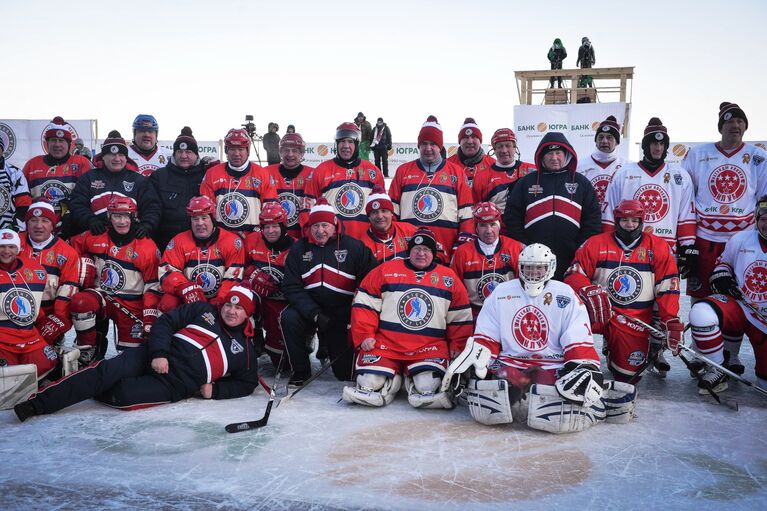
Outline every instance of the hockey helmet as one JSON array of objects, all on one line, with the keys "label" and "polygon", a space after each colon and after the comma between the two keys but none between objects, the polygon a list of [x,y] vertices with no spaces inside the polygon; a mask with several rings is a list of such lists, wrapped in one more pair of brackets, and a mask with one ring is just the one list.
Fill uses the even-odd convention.
[{"label": "hockey helmet", "polygon": [[496,222],[496,221],[500,222],[501,218],[501,212],[495,203],[487,201],[488,202],[481,202],[476,204],[473,210],[473,217],[475,224],[484,223]]},{"label": "hockey helmet", "polygon": [[243,147],[249,150],[251,141],[245,129],[234,128],[229,130],[224,140],[225,144],[225,148],[234,147]]},{"label": "hockey helmet", "polygon": [[159,126],[154,116],[147,114],[140,114],[134,119],[132,127],[134,131],[139,129],[147,131],[153,131],[157,132],[159,130]]},{"label": "hockey helmet", "polygon": [[518,271],[519,277],[523,284],[525,289],[529,296],[534,297],[539,295],[548,281],[553,278],[554,273],[556,269],[556,257],[547,246],[539,243],[535,243],[525,247],[519,255],[518,264]]},{"label": "hockey helmet", "polygon": [[[620,241],[627,245],[633,244],[641,235],[644,217],[644,210],[643,205],[640,201],[632,199],[625,199],[613,210],[613,214],[615,221],[615,233]],[[623,228],[620,223],[620,218],[640,218],[639,225],[634,229],[630,231]]]},{"label": "hockey helmet", "polygon": [[335,139],[336,142],[344,138],[350,138],[358,144],[361,139],[361,132],[359,127],[355,123],[351,122],[344,122],[336,128],[336,132]]},{"label": "hockey helmet", "polygon": [[112,197],[107,206],[107,210],[108,214],[117,213],[130,214],[133,218],[137,213],[137,204],[132,198],[124,196],[116,195]]},{"label": "hockey helmet", "polygon": [[268,224],[282,224],[286,225],[288,218],[287,213],[283,206],[278,202],[269,202],[264,204],[259,215],[259,222],[262,227]]},{"label": "hockey helmet", "polygon": [[191,199],[186,207],[187,216],[191,217],[205,215],[210,215],[212,220],[215,210],[215,204],[208,196],[196,196]]},{"label": "hockey helmet", "polygon": [[491,146],[495,146],[497,143],[504,142],[513,142],[516,144],[517,140],[516,136],[513,130],[509,128],[502,128],[497,130],[496,130],[491,139]]},{"label": "hockey helmet", "polygon": [[286,133],[281,139],[279,145],[280,150],[285,147],[292,147],[298,149],[302,154],[305,150],[305,143],[301,135],[296,133]]}]

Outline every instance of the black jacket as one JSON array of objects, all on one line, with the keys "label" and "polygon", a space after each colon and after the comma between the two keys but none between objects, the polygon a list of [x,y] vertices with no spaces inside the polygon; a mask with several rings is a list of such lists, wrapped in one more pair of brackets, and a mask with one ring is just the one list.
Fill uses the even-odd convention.
[{"label": "black jacket", "polygon": [[161,252],[163,252],[168,242],[176,235],[190,228],[190,222],[186,212],[186,207],[192,197],[200,196],[200,185],[206,171],[206,166],[200,163],[186,170],[181,169],[173,163],[169,163],[166,167],[157,170],[149,176],[149,181],[159,199],[160,205],[160,222],[156,230],[152,233],[152,237]]},{"label": "black jacket", "polygon": [[[539,170],[531,173],[516,181],[509,193],[503,218],[509,236],[525,244],[541,243],[549,247],[557,258],[555,279],[561,280],[577,249],[586,239],[601,232],[601,214],[595,190],[588,179],[577,171],[577,155],[562,133],[550,132],[542,139],[536,151],[535,164]],[[552,145],[558,145],[572,156],[565,169],[558,171],[543,170],[542,159],[543,150]]]},{"label": "black jacket", "polygon": [[[384,122],[383,129],[383,133],[381,137],[380,142],[371,148],[377,151],[387,151],[391,148],[392,144],[392,136],[388,125]],[[374,136],[377,125],[374,125],[371,132],[370,137],[370,143],[372,144],[375,140]]]}]

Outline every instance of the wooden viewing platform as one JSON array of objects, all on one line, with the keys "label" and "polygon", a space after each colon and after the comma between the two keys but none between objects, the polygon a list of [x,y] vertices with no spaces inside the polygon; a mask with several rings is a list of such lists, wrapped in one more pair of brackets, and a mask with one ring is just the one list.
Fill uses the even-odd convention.
[{"label": "wooden viewing platform", "polygon": [[[615,67],[611,68],[598,68],[520,71],[515,72],[520,105],[532,105],[534,96],[543,95],[542,104],[556,104],[577,103],[580,98],[588,97],[591,102],[609,102],[604,99],[626,103],[631,103],[631,87],[633,79],[634,67]],[[569,81],[570,86],[561,89],[549,87],[550,79],[558,76],[562,77],[563,82]],[[580,77],[585,75],[592,76],[594,87],[582,88],[577,87]]]}]

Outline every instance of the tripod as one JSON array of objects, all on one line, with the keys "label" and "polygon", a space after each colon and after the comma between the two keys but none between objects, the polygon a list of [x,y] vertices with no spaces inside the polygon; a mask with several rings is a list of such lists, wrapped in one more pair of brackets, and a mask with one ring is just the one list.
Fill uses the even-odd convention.
[{"label": "tripod", "polygon": [[251,141],[258,164],[261,166],[262,162],[260,156],[259,148],[257,143],[262,143],[263,137],[257,133],[257,128],[253,122],[254,118],[252,115],[246,115],[245,117],[246,123],[242,124],[241,125],[247,133]]}]

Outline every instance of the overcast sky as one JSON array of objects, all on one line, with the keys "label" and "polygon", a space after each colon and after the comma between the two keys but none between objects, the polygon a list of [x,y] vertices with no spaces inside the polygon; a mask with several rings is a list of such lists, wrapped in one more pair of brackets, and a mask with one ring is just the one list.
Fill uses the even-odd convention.
[{"label": "overcast sky", "polygon": [[518,102],[514,70],[548,69],[546,54],[554,38],[560,36],[569,52],[564,67],[574,67],[581,36],[589,36],[596,50],[596,67],[635,66],[631,132],[637,137],[651,116],[660,116],[675,141],[705,141],[717,139],[716,120],[720,101],[738,102],[750,119],[747,140],[767,139],[767,103],[764,98],[767,1],[624,2],[508,1],[268,1],[28,1],[5,0],[0,3],[2,70],[0,118],[49,119],[58,114],[67,119],[98,119],[100,137],[113,128],[129,137],[131,122],[137,113],[152,113],[159,119],[161,139],[174,139],[185,124],[191,126],[198,140],[217,140],[252,113],[261,134],[270,120],[280,124],[280,135],[291,122],[308,141],[331,141],[336,126],[362,110],[372,122],[381,115],[391,127],[396,142],[413,142],[427,114],[436,114],[444,129],[446,142],[454,142],[464,117],[475,117],[488,142],[494,129],[513,125],[513,108]]}]

